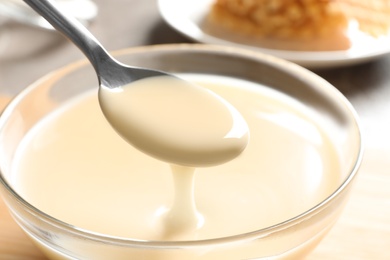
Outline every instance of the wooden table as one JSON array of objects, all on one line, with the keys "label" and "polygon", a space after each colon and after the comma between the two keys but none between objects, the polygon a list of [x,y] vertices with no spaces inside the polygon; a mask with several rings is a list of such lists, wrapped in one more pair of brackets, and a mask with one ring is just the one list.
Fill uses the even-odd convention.
[{"label": "wooden table", "polygon": [[[341,218],[325,239],[307,259],[312,260],[372,260],[390,259],[390,56],[385,56],[373,62],[352,67],[329,70],[315,71],[343,92],[354,106],[360,116],[366,150],[363,162],[349,202]],[[99,16],[90,28],[93,32],[109,50],[113,50],[133,46],[164,43],[187,42],[189,41],[171,29],[161,20],[154,0],[95,0],[100,8]],[[5,58],[0,55],[0,93],[13,95],[38,78],[50,71],[82,57],[81,53],[69,43],[59,38],[41,48],[31,48],[34,52],[18,54],[15,50]],[[2,201],[0,199],[0,260],[26,259],[31,260],[41,260],[45,259],[26,237],[8,214]],[[11,49],[16,46],[21,49],[21,40],[17,37],[29,37],[17,34],[26,33],[26,29],[11,23],[8,27],[18,43],[7,46]],[[24,44],[30,47],[43,42],[36,42],[30,37]]]}]

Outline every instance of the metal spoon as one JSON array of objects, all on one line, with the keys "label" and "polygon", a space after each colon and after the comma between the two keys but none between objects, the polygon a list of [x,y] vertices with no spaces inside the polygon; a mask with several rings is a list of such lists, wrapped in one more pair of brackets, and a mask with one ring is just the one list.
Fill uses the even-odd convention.
[{"label": "metal spoon", "polygon": [[[142,68],[130,67],[118,62],[108,53],[88,30],[75,19],[64,14],[49,0],[23,0],[46,19],[50,24],[73,42],[87,57],[96,71],[100,85],[99,98],[101,108],[108,121],[121,136],[140,150],[156,158],[171,163],[189,166],[208,166],[222,163],[232,159],[240,154],[246,146],[248,141],[248,129],[245,121],[233,107],[214,93],[164,72]],[[160,106],[161,109],[149,110],[154,104],[147,104],[141,99],[137,99],[141,104],[135,107],[130,106],[138,102],[128,102],[127,96],[124,102],[118,102],[117,95],[119,91],[119,100],[123,100],[125,93],[135,88],[134,83],[157,77],[158,76],[167,77],[175,82],[169,84],[170,89],[174,85],[178,85],[177,91],[170,92],[175,94],[184,90],[186,95]],[[168,122],[160,119],[172,112],[179,114],[183,111],[189,111],[189,114],[198,113],[194,118],[201,118],[202,124],[189,125],[186,120],[175,120],[169,124]],[[212,122],[218,122],[222,118],[229,118],[222,124],[217,124],[214,129],[209,130],[208,125]],[[178,135],[184,132],[183,142],[176,146],[177,137],[171,130],[177,131]],[[159,97],[164,98],[166,88],[158,87],[160,91]],[[163,113],[158,110],[163,110],[172,104],[176,106]],[[204,107],[212,107],[211,111],[195,112],[205,110]],[[207,131],[204,135],[199,134],[201,129]],[[153,86],[159,85],[163,81],[154,82]],[[178,101],[188,100],[184,104]],[[155,99],[154,103],[162,103]],[[181,131],[181,129],[190,129],[187,131]],[[169,128],[173,124],[175,129]],[[200,142],[193,142],[199,138]],[[109,98],[114,94],[115,98]],[[135,96],[131,93],[130,98]],[[216,145],[209,145],[210,142]],[[143,113],[148,110],[148,114]]]},{"label": "metal spoon", "polygon": [[63,13],[51,0],[23,0],[27,4],[43,17],[56,29],[69,39],[82,51],[92,64],[97,74],[100,85],[105,87],[112,88],[123,86],[128,84],[136,80],[153,76],[169,75],[167,73],[141,68],[130,67],[122,64],[117,61],[111,56],[91,33],[76,19]]}]

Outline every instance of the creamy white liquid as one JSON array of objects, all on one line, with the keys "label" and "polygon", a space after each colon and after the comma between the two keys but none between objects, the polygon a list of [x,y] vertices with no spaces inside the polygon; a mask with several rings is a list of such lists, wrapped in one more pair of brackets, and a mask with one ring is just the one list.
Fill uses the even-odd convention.
[{"label": "creamy white liquid", "polygon": [[134,146],[138,149],[160,160],[180,165],[191,166],[209,166],[223,163],[236,157],[246,148],[249,136],[247,124],[238,111],[224,100],[207,89],[174,77],[161,76],[138,80],[121,88],[110,89],[102,87],[99,92],[100,105],[104,114],[115,130]]},{"label": "creamy white liquid", "polygon": [[[249,232],[276,224],[293,217],[314,206],[328,196],[339,185],[340,173],[339,159],[332,143],[303,107],[296,101],[259,85],[239,80],[225,78],[192,75],[187,77],[219,94],[240,111],[248,125],[251,133],[251,138],[247,147],[239,157],[222,165],[197,169],[195,175],[187,173],[188,181],[175,177],[179,187],[186,187],[181,195],[193,189],[182,202],[175,199],[173,178],[170,166],[145,154],[128,144],[111,129],[101,112],[97,98],[93,93],[73,101],[40,122],[26,137],[16,153],[14,184],[16,190],[33,205],[50,215],[78,227],[96,232],[115,236],[146,240],[189,240],[215,238]],[[178,230],[171,226],[167,218],[187,220],[193,218],[189,225],[179,224]],[[182,212],[189,215],[178,217],[166,210],[178,207],[186,208]]]}]

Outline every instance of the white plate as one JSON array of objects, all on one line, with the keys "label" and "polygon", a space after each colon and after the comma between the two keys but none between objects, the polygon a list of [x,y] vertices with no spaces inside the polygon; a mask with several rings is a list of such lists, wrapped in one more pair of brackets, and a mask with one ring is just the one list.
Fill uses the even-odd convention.
[{"label": "white plate", "polygon": [[356,29],[351,28],[350,32],[352,43],[351,49],[343,51],[312,51],[308,52],[302,51],[290,51],[276,50],[251,46],[234,42],[211,35],[204,31],[202,27],[202,23],[207,15],[214,0],[158,0],[158,4],[160,12],[163,18],[168,24],[181,33],[193,40],[198,42],[212,44],[222,44],[243,47],[252,49],[284,59],[288,60],[309,68],[324,68],[345,66],[365,62],[382,56],[386,54],[390,53],[390,34],[379,38],[373,38],[363,33]]},{"label": "white plate", "polygon": [[[0,0],[0,15],[5,18],[15,21],[25,25],[52,30],[53,28],[44,18],[39,15],[30,7],[21,0]],[[69,14],[77,19],[86,26],[97,16],[98,8],[96,4],[91,0],[57,0],[56,3],[59,8],[63,11]]]}]

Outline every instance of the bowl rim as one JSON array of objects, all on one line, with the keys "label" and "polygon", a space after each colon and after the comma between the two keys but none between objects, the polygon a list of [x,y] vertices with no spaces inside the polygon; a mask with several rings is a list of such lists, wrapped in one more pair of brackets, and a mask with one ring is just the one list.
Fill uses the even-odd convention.
[{"label": "bowl rim", "polygon": [[[249,59],[257,61],[273,67],[283,72],[294,73],[305,78],[313,86],[321,86],[321,88],[328,88],[333,91],[338,101],[343,103],[354,120],[358,135],[358,152],[351,170],[334,192],[313,207],[294,217],[268,227],[249,232],[228,236],[200,240],[176,241],[143,240],[131,238],[125,238],[107,235],[80,228],[50,216],[32,205],[20,196],[12,187],[5,178],[0,168],[0,186],[21,205],[44,221],[51,225],[82,237],[107,244],[112,244],[126,246],[152,248],[162,248],[193,247],[217,244],[224,244],[257,239],[288,228],[305,220],[320,212],[325,208],[341,194],[345,190],[349,187],[355,178],[363,158],[363,143],[360,125],[358,115],[346,97],[328,82],[307,69],[288,61],[255,51],[236,47],[193,43],[183,43],[179,44],[163,44],[124,48],[109,53],[115,57],[153,51],[161,52],[175,52],[180,51],[217,53],[230,56],[236,56],[243,59]],[[88,59],[83,59],[68,64],[58,69],[52,71],[35,81],[15,96],[2,112],[0,116],[0,132],[10,114],[20,101],[24,99],[31,91],[38,87],[44,82],[57,75],[66,75],[76,70],[89,64]],[[12,211],[7,205],[8,209]]]}]

